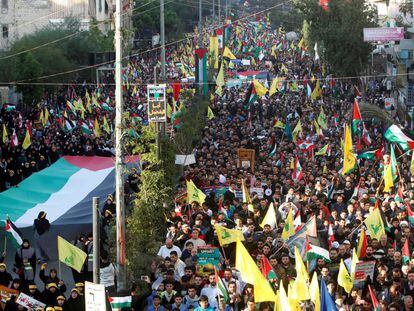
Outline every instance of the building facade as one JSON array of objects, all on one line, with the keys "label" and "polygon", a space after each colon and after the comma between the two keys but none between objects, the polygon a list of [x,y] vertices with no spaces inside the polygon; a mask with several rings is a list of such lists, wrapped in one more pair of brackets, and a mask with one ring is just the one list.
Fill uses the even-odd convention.
[{"label": "building facade", "polygon": [[[102,21],[109,20],[112,16],[114,8],[111,0],[0,0],[1,4],[0,11],[0,28],[2,31],[0,38],[0,49],[7,49],[14,41],[43,27],[51,23],[61,23],[65,17],[72,16],[78,18],[84,28],[89,27],[90,20]],[[106,27],[109,27],[110,23],[106,23]],[[104,23],[100,24],[105,27]]]}]

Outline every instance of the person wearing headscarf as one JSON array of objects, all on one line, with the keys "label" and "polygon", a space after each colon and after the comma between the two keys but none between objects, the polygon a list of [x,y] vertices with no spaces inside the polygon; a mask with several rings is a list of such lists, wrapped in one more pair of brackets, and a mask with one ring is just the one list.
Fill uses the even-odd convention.
[{"label": "person wearing headscarf", "polygon": [[65,311],[83,311],[84,309],[84,301],[81,300],[85,299],[81,296],[78,289],[76,288],[75,288],[71,290],[71,294],[69,298],[66,303],[65,307]]},{"label": "person wearing headscarf", "polygon": [[49,231],[50,227],[50,223],[49,222],[46,218],[46,213],[42,210],[38,215],[37,219],[34,220],[34,229],[35,233],[34,234],[36,250],[36,254],[38,261],[42,263],[46,262],[48,258],[47,253],[44,248],[43,245],[45,234],[45,233]]},{"label": "person wearing headscarf", "polygon": [[4,263],[0,263],[0,285],[7,287],[9,286],[12,280],[12,277],[10,273],[8,272],[7,271],[7,265]]},{"label": "person wearing headscarf", "polygon": [[16,251],[15,258],[15,271],[19,276],[22,282],[31,282],[35,279],[36,263],[36,257],[35,248],[31,247],[30,242],[26,239],[24,239],[22,244],[20,248]]},{"label": "person wearing headscarf", "polygon": [[62,293],[66,292],[66,286],[62,280],[57,276],[57,270],[55,269],[50,269],[49,274],[50,275],[46,275],[45,272],[48,263],[44,263],[41,267],[39,274],[39,278],[42,280],[45,285],[45,286],[50,283],[53,283],[57,284],[59,291]]},{"label": "person wearing headscarf", "polygon": [[57,299],[57,297],[61,294],[56,283],[48,283],[46,287],[41,296],[41,301],[47,305],[53,305],[56,303]]}]

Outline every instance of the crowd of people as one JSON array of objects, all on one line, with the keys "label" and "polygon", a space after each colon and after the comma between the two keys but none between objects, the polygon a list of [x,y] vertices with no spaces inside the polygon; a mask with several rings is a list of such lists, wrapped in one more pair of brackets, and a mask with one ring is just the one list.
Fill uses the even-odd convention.
[{"label": "crowd of people", "polygon": [[[271,29],[266,15],[226,24],[224,44],[238,60],[222,56],[217,74],[224,66],[228,84],[221,87],[210,87],[209,117],[200,142],[195,151],[196,163],[185,167],[177,192],[186,191],[190,181],[207,196],[197,200],[177,200],[175,208],[169,215],[165,242],[151,264],[148,275],[143,277],[151,293],[144,296],[132,289],[132,309],[154,311],[218,310],[222,311],[257,310],[315,310],[317,302],[313,296],[306,299],[296,299],[292,289],[298,277],[297,260],[291,239],[313,221],[316,227],[316,235],[307,237],[299,247],[305,260],[308,243],[326,250],[329,256],[307,261],[308,282],[315,277],[322,293],[325,287],[332,305],[324,300],[322,310],[414,310],[414,272],[411,258],[413,241],[411,211],[414,205],[414,176],[409,153],[394,145],[397,156],[397,170],[393,188],[384,189],[384,168],[390,164],[391,143],[383,137],[389,125],[376,118],[363,120],[352,134],[358,165],[350,172],[343,173],[344,127],[355,119],[354,107],[365,101],[383,108],[384,92],[380,82],[374,81],[365,89],[356,81],[332,77],[327,64],[312,55],[303,40],[289,40],[283,28]],[[0,191],[16,186],[25,178],[55,162],[61,155],[113,155],[114,90],[109,86],[89,87],[75,85],[55,94],[45,96],[41,103],[26,113],[4,106],[0,115],[3,137],[0,147]],[[84,281],[91,279],[91,270],[87,262],[82,273],[72,272],[76,285],[69,293],[64,283],[53,269],[46,273],[47,265],[42,254],[26,240],[17,252],[13,271],[18,277],[14,279],[5,263],[0,264],[0,284],[23,292],[56,310],[84,310],[83,289]],[[126,125],[133,142],[139,140],[140,127],[148,124],[146,112],[146,88],[135,85],[151,81],[157,55],[145,55],[131,59],[123,75],[125,86]],[[257,301],[256,284],[248,283],[236,266],[236,242],[222,244],[217,233],[217,226],[236,231],[249,254],[274,290],[274,301]],[[183,81],[181,88],[193,88],[188,82],[195,65],[192,52],[197,45],[195,38],[189,37],[184,43],[167,49],[167,76],[169,80]],[[374,262],[374,273],[350,289],[343,289],[339,267],[344,262],[354,283],[355,254],[360,262]],[[107,252],[103,252],[101,260],[101,274],[108,292],[115,293],[115,270]],[[364,222],[378,208],[385,233],[378,238]],[[169,87],[170,118],[179,110],[182,102],[191,103],[184,95],[175,96],[173,87]],[[247,162],[238,160],[238,149],[254,149],[254,161]],[[75,241],[76,245],[90,254],[93,241],[89,236]],[[115,212],[112,198],[108,198],[107,205],[103,212],[107,223]],[[28,130],[31,136],[31,146],[23,149],[22,142]],[[39,288],[34,281],[36,266],[45,288]],[[21,310],[12,298],[5,306],[5,310]],[[272,207],[275,211],[274,222],[265,217]],[[285,233],[293,223],[295,230],[288,238]],[[260,85],[270,89],[270,93],[261,94]],[[281,303],[281,292],[286,292],[286,304]],[[136,180],[130,185],[136,192],[138,185]]]},{"label": "crowd of people", "polygon": [[[206,198],[189,202],[177,200],[175,210],[171,212],[166,240],[151,268],[152,295],[148,296],[146,310],[273,310],[315,310],[314,299],[295,300],[292,288],[298,278],[293,245],[283,235],[291,212],[294,216],[295,235],[314,218],[318,236],[311,242],[328,251],[328,257],[307,262],[309,281],[315,276],[321,288],[324,283],[333,304],[325,303],[321,310],[413,310],[414,274],[411,261],[413,236],[410,215],[414,200],[411,154],[394,145],[398,158],[398,168],[393,189],[384,189],[384,169],[390,162],[391,143],[383,137],[389,125],[376,118],[364,119],[363,137],[354,130],[352,137],[358,166],[351,172],[343,175],[344,126],[353,122],[353,107],[365,101],[383,108],[386,94],[381,81],[373,81],[364,89],[354,81],[335,79],[328,75],[328,67],[298,46],[298,42],[289,44],[283,31],[266,31],[266,18],[255,23],[237,24],[231,29],[232,35],[226,44],[238,59],[247,58],[256,62],[248,69],[259,71],[267,70],[271,76],[284,80],[273,95],[258,96],[251,101],[256,86],[251,82],[228,85],[217,91],[213,90],[209,106],[214,115],[208,121],[199,144],[195,152],[197,163],[186,167],[180,185],[180,190],[185,191],[190,180],[206,194]],[[287,295],[288,305],[281,305],[281,301],[255,302],[254,286],[243,280],[243,273],[236,265],[236,242],[221,246],[216,226],[241,231],[245,247],[262,272],[265,256],[274,274],[269,280],[275,293],[280,293],[282,285]],[[374,262],[374,272],[347,292],[338,282],[341,262],[345,263],[350,277],[354,251],[360,262]],[[379,208],[385,231],[380,238],[374,235],[364,220]],[[206,246],[209,250],[217,248],[220,252],[219,262],[208,273],[203,269]],[[240,162],[237,151],[242,148],[254,150],[255,160],[246,166]],[[275,225],[262,222],[272,206],[275,210]],[[229,66],[226,75],[238,75],[241,68]],[[261,59],[254,56],[258,46],[265,53]],[[313,92],[319,82],[322,90],[314,97]],[[251,198],[251,203],[243,192],[244,184]],[[376,152],[376,157],[366,157],[368,151]],[[366,235],[366,244],[361,243],[363,231]],[[294,173],[300,162],[300,176]],[[264,85],[271,85],[272,80],[262,81]],[[226,287],[227,295],[220,287],[220,283]],[[365,94],[362,101],[360,89]],[[312,92],[306,91],[309,84]]]}]

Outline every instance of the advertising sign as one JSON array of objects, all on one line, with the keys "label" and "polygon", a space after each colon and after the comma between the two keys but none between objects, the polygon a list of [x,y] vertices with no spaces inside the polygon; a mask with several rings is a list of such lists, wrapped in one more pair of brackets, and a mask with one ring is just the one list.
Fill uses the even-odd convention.
[{"label": "advertising sign", "polygon": [[404,28],[402,27],[383,27],[381,28],[365,28],[363,29],[363,33],[364,41],[366,42],[387,41],[399,41],[404,38]]},{"label": "advertising sign", "polygon": [[167,122],[166,113],[166,85],[148,85],[147,91],[148,105],[148,118],[150,122]]}]

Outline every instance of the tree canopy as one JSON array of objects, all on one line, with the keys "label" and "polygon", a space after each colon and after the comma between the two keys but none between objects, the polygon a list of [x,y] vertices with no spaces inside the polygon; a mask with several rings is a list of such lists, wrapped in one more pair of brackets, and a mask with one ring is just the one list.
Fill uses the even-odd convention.
[{"label": "tree canopy", "polygon": [[369,43],[363,42],[363,27],[376,27],[376,14],[372,7],[367,4],[365,0],[330,0],[329,5],[329,11],[325,11],[319,6],[317,1],[311,0],[301,0],[295,2],[295,6],[302,18],[308,22],[310,49],[317,42],[320,48],[319,53],[330,65],[335,74],[345,76],[353,76],[358,74],[366,67],[372,47]]},{"label": "tree canopy", "polygon": [[[38,77],[47,76],[80,68],[82,66],[88,65],[89,53],[108,51],[113,51],[113,37],[110,31],[106,36],[99,30],[95,22],[91,24],[89,30],[82,29],[79,21],[74,18],[67,18],[63,23],[56,25],[49,25],[21,38],[13,43],[11,47],[5,51],[0,51],[0,81],[5,82],[22,81],[29,80],[36,83]],[[80,71],[51,77],[51,78],[41,79],[41,82],[66,82],[75,79],[80,79],[89,77],[90,71]],[[17,89],[24,93],[24,102],[31,103],[33,99],[40,99],[42,86],[36,86],[20,85]]]}]

